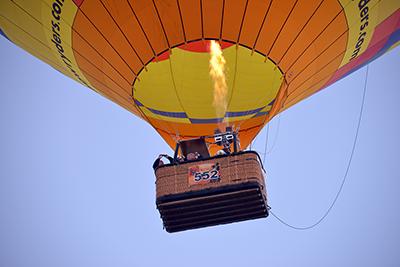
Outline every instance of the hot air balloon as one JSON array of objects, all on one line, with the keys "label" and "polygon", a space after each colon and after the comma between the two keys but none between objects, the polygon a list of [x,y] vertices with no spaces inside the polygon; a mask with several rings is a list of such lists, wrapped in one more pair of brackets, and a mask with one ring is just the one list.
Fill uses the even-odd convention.
[{"label": "hot air balloon", "polygon": [[[197,179],[195,173],[218,172],[216,180],[223,180],[225,169],[235,166],[231,160],[239,156],[238,162],[257,162],[242,169],[261,169],[256,155],[242,152],[269,121],[276,115],[360,68],[398,45],[400,37],[400,2],[395,0],[312,0],[308,1],[288,0],[283,1],[263,0],[138,0],[115,1],[110,0],[5,0],[0,3],[0,32],[3,36],[64,74],[121,106],[151,125],[176,153],[172,166],[176,176],[176,168],[182,168],[186,183],[185,189],[176,189],[179,185],[166,182],[172,191],[181,193],[194,192],[197,185],[189,184],[187,176]],[[224,58],[224,80],[227,90],[223,96],[223,111],[218,112],[215,102],[214,82],[210,72],[210,42],[218,42]],[[204,226],[268,215],[262,172],[258,172],[245,178],[256,177],[257,193],[262,196],[251,201],[261,201],[263,212],[256,215],[230,217],[224,221],[206,222]],[[197,151],[203,158],[188,165],[177,164],[177,156]],[[226,163],[206,163],[208,157],[222,146],[234,155],[219,155]],[[212,205],[201,200],[210,196],[198,194],[197,205]],[[183,194],[164,201],[187,201]],[[166,165],[161,169],[167,177],[172,170]],[[216,183],[205,183],[205,187],[217,190]],[[242,187],[239,193],[247,197],[243,192],[252,189]],[[162,184],[162,179],[158,176],[157,184]],[[186,228],[202,227],[198,225]]]}]

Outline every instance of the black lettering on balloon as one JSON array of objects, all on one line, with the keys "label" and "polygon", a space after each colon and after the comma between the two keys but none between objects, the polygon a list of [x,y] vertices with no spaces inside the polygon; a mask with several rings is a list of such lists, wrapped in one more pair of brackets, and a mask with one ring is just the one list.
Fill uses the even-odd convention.
[{"label": "black lettering on balloon", "polygon": [[72,64],[71,60],[64,54],[65,51],[63,47],[62,40],[60,34],[61,29],[60,24],[61,17],[62,13],[62,9],[64,2],[64,0],[55,0],[52,5],[52,9],[51,12],[54,19],[54,20],[51,21],[52,33],[52,38],[51,40],[59,53],[61,59],[74,76],[81,82],[88,87],[91,88],[80,76],[73,67]]},{"label": "black lettering on balloon", "polygon": [[358,4],[358,6],[360,13],[361,23],[359,36],[355,45],[354,48],[350,61],[357,57],[359,53],[367,35],[367,33],[365,30],[368,26],[368,22],[369,16],[368,14],[369,10],[368,6],[369,0],[360,0]]}]

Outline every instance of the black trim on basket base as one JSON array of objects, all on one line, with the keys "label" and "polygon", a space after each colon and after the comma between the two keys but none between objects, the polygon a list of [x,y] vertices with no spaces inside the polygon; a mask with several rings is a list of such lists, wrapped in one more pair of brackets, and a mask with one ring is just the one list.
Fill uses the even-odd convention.
[{"label": "black trim on basket base", "polygon": [[238,184],[228,185],[215,188],[210,188],[176,194],[167,195],[157,198],[156,203],[162,219],[165,229],[169,233],[230,223],[260,218],[264,218],[269,215],[265,191],[262,185],[257,182],[246,182]]}]

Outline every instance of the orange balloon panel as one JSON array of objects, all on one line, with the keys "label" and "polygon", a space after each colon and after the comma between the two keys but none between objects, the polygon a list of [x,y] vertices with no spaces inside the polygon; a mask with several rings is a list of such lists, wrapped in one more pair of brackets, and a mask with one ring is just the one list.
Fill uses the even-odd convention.
[{"label": "orange balloon panel", "polygon": [[[306,1],[290,0],[282,1],[260,0],[149,0],[134,1],[100,0],[2,0],[0,4],[0,34],[68,76],[120,105],[151,124],[171,147],[180,139],[212,134],[216,128],[229,125],[238,130],[242,148],[246,147],[268,121],[275,115],[351,73],[398,45],[400,37],[400,2],[392,0],[314,0]],[[209,74],[210,40],[217,40],[220,44],[225,61],[226,91],[226,109],[221,116],[213,104],[213,81]]]}]

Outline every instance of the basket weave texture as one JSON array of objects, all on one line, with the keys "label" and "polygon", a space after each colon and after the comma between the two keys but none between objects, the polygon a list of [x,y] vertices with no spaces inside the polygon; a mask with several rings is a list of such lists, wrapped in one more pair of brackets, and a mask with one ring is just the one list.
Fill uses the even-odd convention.
[{"label": "basket weave texture", "polygon": [[[204,160],[192,162],[187,162],[179,165],[165,166],[161,167],[156,170],[156,197],[158,198],[164,196],[195,191],[212,188],[254,181],[258,182],[265,193],[265,187],[264,176],[256,153],[246,152],[235,155],[231,155],[222,157],[212,158]],[[189,167],[207,163],[218,164],[220,165],[220,181],[218,182],[202,184],[189,185]]]}]

